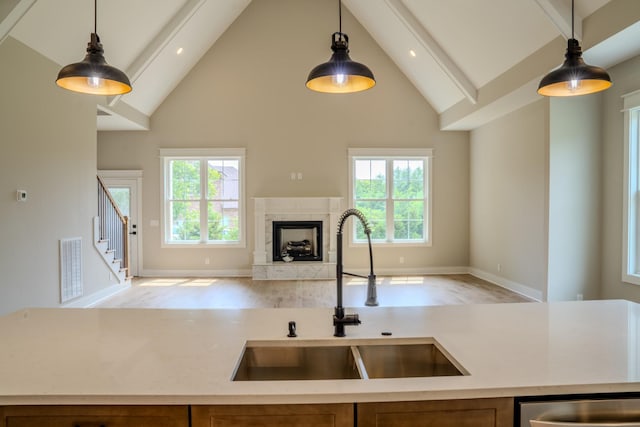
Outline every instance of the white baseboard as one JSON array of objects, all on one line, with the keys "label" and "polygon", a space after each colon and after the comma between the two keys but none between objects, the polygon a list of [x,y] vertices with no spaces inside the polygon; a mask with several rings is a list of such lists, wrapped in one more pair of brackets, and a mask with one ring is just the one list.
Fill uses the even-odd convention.
[{"label": "white baseboard", "polygon": [[91,307],[95,305],[99,302],[116,294],[122,291],[131,287],[130,281],[128,281],[124,284],[117,284],[113,285],[89,295],[81,297],[69,302],[62,305],[61,307],[68,308],[87,308]]},{"label": "white baseboard", "polygon": [[467,272],[472,275],[514,292],[535,300],[538,301],[542,301],[543,296],[542,291],[537,290],[530,287],[510,280],[476,268],[468,267]]},{"label": "white baseboard", "polygon": [[[464,274],[468,274],[468,267],[455,266],[445,267],[431,267],[409,268],[374,268],[374,273],[378,276],[410,276],[433,275]],[[345,267],[345,271],[366,276],[370,273],[368,269],[350,269]]]},{"label": "white baseboard", "polygon": [[246,270],[242,269],[224,270],[170,270],[148,269],[143,269],[140,275],[142,277],[252,277],[252,272],[250,269]]}]

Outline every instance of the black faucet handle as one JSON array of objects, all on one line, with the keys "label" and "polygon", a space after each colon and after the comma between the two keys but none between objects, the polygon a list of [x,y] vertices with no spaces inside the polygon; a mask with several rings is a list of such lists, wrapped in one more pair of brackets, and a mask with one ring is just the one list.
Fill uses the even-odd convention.
[{"label": "black faucet handle", "polygon": [[356,313],[352,314],[350,314],[345,316],[345,324],[350,325],[357,325],[361,324],[361,321],[359,319],[359,315]]},{"label": "black faucet handle", "polygon": [[359,319],[359,315],[356,313],[352,314],[345,315],[341,318],[334,315],[333,320],[333,324],[336,325],[358,325],[362,323]]},{"label": "black faucet handle", "polygon": [[345,326],[349,325],[356,326],[361,324],[358,314],[354,313],[354,314],[343,315],[341,318],[335,315],[333,317],[333,324],[335,328],[334,331],[334,336],[339,337],[345,337]]}]

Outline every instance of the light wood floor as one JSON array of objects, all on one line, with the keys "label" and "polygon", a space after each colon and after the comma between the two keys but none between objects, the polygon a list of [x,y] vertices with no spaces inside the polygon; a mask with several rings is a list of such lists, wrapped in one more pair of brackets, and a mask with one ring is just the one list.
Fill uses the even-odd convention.
[{"label": "light wood floor", "polygon": [[[95,307],[108,308],[172,308],[188,309],[221,308],[333,307],[336,303],[336,280],[253,281],[249,278],[136,278],[129,289],[99,303]],[[527,302],[532,300],[470,275],[446,275],[377,277],[377,295],[380,306],[418,306],[485,303]],[[344,277],[343,306],[348,307],[363,307],[367,294],[366,280]]]}]

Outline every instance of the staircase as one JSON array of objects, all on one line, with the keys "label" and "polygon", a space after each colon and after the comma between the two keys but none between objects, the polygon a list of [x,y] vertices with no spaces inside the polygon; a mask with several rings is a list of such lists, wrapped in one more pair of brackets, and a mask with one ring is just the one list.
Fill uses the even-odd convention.
[{"label": "staircase", "polygon": [[116,204],[104,183],[98,176],[98,216],[94,217],[93,228],[94,234],[93,238],[94,246],[101,256],[111,271],[118,283],[123,284],[128,284],[131,278],[129,272],[129,248],[128,217],[122,215]]}]

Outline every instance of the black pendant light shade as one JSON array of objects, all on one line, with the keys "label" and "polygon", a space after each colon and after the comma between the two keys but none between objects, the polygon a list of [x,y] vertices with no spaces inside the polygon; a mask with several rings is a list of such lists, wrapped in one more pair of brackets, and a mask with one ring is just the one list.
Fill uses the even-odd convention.
[{"label": "black pendant light shade", "polygon": [[552,71],[543,78],[539,84],[538,93],[545,96],[574,96],[594,93],[608,89],[612,84],[610,77],[605,69],[595,66],[587,65],[582,58],[581,52],[581,48],[577,40],[573,39],[569,39],[564,64],[559,68]]},{"label": "black pendant light shade", "polygon": [[540,82],[537,92],[542,95],[547,96],[560,97],[584,95],[599,92],[608,89],[612,84],[611,79],[605,69],[599,67],[586,64],[582,58],[582,51],[578,41],[573,36],[574,4],[572,0],[572,37],[568,41],[567,50],[565,56],[565,60],[562,66],[550,72]]},{"label": "black pendant light shade", "polygon": [[320,92],[331,93],[348,93],[362,91],[370,88],[374,86],[376,82],[372,72],[366,65],[353,61],[349,58],[348,39],[348,35],[336,31],[332,36],[332,43],[331,48],[333,53],[329,61],[315,67],[310,73],[307,80],[306,85],[309,89]]},{"label": "black pendant light shade", "polygon": [[91,40],[88,44],[86,56],[81,62],[70,64],[62,68],[59,73],[55,84],[66,89],[78,92],[97,95],[116,95],[128,93],[132,90],[130,82],[125,73],[114,67],[107,64],[103,54],[103,48],[96,33],[91,33]]},{"label": "black pendant light shade", "polygon": [[371,70],[366,65],[350,60],[348,46],[349,40],[347,34],[342,33],[341,1],[339,0],[339,31],[334,33],[333,32],[331,48],[333,53],[329,61],[316,66],[310,73],[307,79],[306,87],[317,92],[332,93],[349,93],[363,91],[375,86],[376,82]]},{"label": "black pendant light shade", "polygon": [[[80,62],[67,65],[61,69],[56,80],[56,84],[62,88],[77,92],[96,95],[119,95],[127,93],[132,90],[131,84],[125,73],[114,67],[108,65],[103,55],[104,51],[97,32],[94,31],[88,44],[86,57]],[[95,4],[97,7],[97,0],[95,0]],[[95,19],[97,22],[97,11]]]}]

